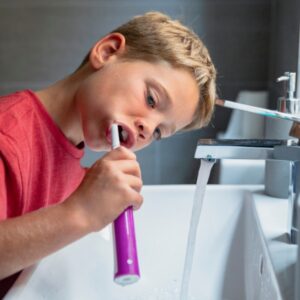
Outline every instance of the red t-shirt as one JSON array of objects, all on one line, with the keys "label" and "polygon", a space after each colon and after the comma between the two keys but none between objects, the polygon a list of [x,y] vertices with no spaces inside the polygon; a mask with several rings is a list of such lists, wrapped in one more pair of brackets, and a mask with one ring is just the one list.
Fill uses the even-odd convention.
[{"label": "red t-shirt", "polygon": [[9,95],[0,97],[0,220],[21,215],[25,213],[63,201],[74,191],[81,181],[85,172],[80,164],[80,160],[83,155],[83,149],[79,149],[68,140],[49,115],[40,101],[32,91],[26,90]]}]

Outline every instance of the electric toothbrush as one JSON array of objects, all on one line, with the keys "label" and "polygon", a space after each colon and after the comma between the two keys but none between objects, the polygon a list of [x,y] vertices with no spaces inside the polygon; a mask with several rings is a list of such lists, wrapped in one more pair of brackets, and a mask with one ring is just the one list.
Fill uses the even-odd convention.
[{"label": "electric toothbrush", "polygon": [[[123,286],[134,283],[138,281],[140,277],[135,233],[133,211],[132,207],[129,207],[115,220],[113,226],[114,238],[115,266],[114,281],[118,284]],[[113,124],[111,128],[112,149],[118,148],[120,145],[119,133],[117,124]]]}]

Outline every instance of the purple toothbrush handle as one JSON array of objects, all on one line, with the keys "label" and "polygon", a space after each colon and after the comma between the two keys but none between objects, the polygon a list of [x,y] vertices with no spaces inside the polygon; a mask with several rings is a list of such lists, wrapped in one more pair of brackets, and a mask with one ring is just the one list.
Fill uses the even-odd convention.
[{"label": "purple toothbrush handle", "polygon": [[135,229],[134,224],[133,211],[132,207],[128,207],[114,222],[114,228],[115,250],[115,271],[114,278],[115,282],[119,284],[124,285],[130,284],[136,282],[140,277],[137,250],[136,244]]}]

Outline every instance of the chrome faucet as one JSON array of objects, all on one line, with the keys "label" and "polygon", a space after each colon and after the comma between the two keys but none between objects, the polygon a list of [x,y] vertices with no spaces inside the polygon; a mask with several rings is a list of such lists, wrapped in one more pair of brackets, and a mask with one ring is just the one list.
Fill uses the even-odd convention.
[{"label": "chrome faucet", "polygon": [[297,206],[296,199],[298,199],[300,188],[300,145],[298,140],[290,139],[292,140],[267,140],[269,139],[261,140],[248,139],[242,140],[224,140],[200,139],[198,142],[194,158],[211,160],[224,159],[251,159],[274,160],[283,160],[290,161],[291,167],[291,180],[289,190],[288,225],[288,232],[290,235],[290,239],[291,243],[296,243],[297,231]]},{"label": "chrome faucet", "polygon": [[[199,139],[194,158],[211,160],[222,159],[247,159],[278,160],[282,160],[289,161],[291,166],[290,173],[289,198],[288,219],[288,231],[291,243],[296,243],[297,231],[297,206],[296,199],[299,199],[300,183],[300,122],[296,121],[291,128],[290,135],[296,139],[280,140],[259,139],[229,140]],[[296,113],[295,107],[298,107],[300,112],[300,100],[293,98],[293,91],[289,88],[288,92],[288,96],[285,101],[281,98],[281,104],[284,109],[283,113],[290,112],[286,109],[289,107],[293,108],[292,114]],[[295,80],[295,74],[290,77],[285,73],[286,78],[278,78],[281,80]],[[296,86],[292,82],[288,87]],[[251,112],[255,112],[255,107],[252,108]],[[230,108],[234,108],[233,104]],[[287,103],[292,101],[294,103]]]}]

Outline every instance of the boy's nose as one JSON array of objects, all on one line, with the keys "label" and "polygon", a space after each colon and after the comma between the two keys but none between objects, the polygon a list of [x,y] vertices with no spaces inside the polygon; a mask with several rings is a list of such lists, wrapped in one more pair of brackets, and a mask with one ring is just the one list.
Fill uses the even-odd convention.
[{"label": "boy's nose", "polygon": [[136,129],[137,127],[138,136],[140,139],[147,140],[151,138],[153,134],[154,128],[152,131],[152,126],[147,124],[146,123],[141,121],[142,120],[137,120],[135,123]]}]

